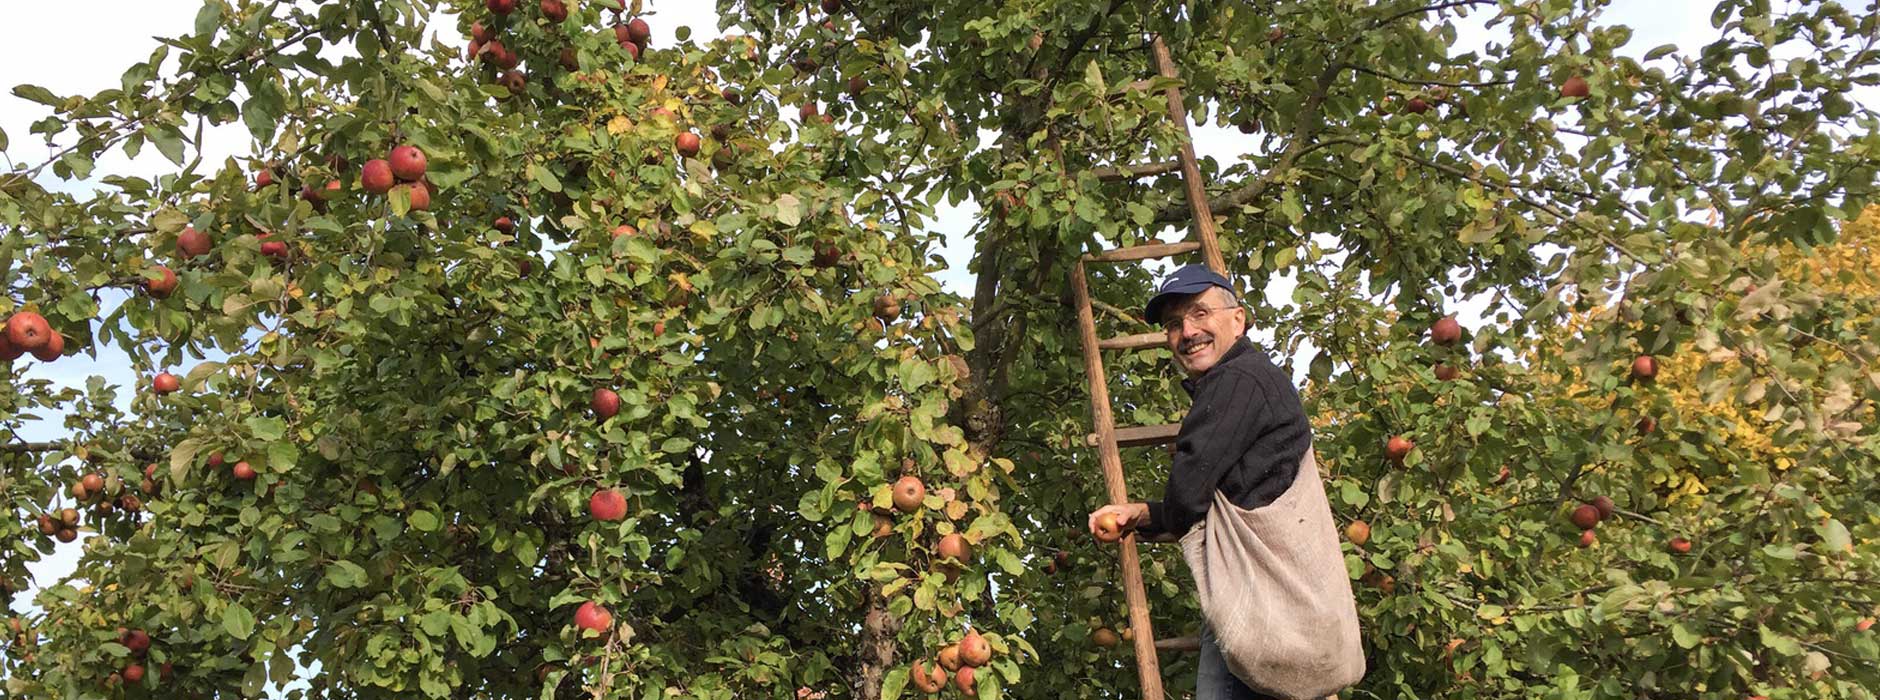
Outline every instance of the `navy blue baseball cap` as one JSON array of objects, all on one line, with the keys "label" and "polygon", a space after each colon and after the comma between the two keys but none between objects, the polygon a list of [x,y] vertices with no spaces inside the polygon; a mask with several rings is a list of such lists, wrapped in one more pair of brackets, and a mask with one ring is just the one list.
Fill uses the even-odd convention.
[{"label": "navy blue baseball cap", "polygon": [[1231,297],[1234,293],[1230,281],[1224,276],[1201,264],[1191,264],[1178,269],[1166,278],[1157,292],[1148,302],[1145,308],[1145,319],[1155,325],[1161,322],[1161,313],[1168,303],[1184,297],[1205,291],[1212,287],[1219,287],[1227,291]]}]

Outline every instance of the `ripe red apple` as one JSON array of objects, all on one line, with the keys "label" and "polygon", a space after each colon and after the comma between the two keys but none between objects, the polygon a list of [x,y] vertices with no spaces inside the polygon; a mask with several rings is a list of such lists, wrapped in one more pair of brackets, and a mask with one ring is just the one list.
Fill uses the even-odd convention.
[{"label": "ripe red apple", "polygon": [[962,662],[960,658],[960,651],[958,643],[954,643],[943,647],[937,655],[937,659],[940,666],[949,672],[957,671],[962,666]]},{"label": "ripe red apple", "polygon": [[329,181],[322,186],[317,188],[310,182],[304,185],[301,192],[302,199],[318,204],[326,202],[341,193],[343,188],[339,180],[335,179]]},{"label": "ripe red apple", "polygon": [[847,82],[847,91],[851,98],[858,99],[862,97],[868,85],[867,79],[858,74],[849,78]]},{"label": "ripe red apple", "polygon": [[127,630],[122,638],[121,643],[140,659],[150,649],[151,639],[146,631],[139,629]]},{"label": "ripe red apple", "polygon": [[211,468],[219,468],[225,464],[225,459],[222,452],[216,452],[209,455],[206,460],[207,466]]},{"label": "ripe red apple", "polygon": [[65,342],[62,334],[54,330],[50,335],[45,345],[38,349],[31,351],[35,358],[43,362],[52,362],[63,356],[65,348]]},{"label": "ripe red apple", "polygon": [[392,149],[388,159],[391,171],[398,179],[409,182],[421,179],[426,173],[428,164],[426,155],[418,147],[404,143]]},{"label": "ripe red apple", "polygon": [[187,227],[177,236],[177,250],[186,260],[205,255],[210,251],[212,244],[209,236],[191,227]]},{"label": "ripe red apple", "polygon": [[1364,520],[1358,520],[1352,522],[1345,530],[1345,534],[1348,540],[1357,546],[1364,546],[1368,541],[1371,534],[1371,528]]},{"label": "ripe red apple", "polygon": [[902,512],[911,513],[921,509],[926,493],[926,487],[920,478],[910,475],[899,477],[892,487],[892,499],[894,507]]},{"label": "ripe red apple", "polygon": [[1280,27],[1274,27],[1266,34],[1266,38],[1269,43],[1276,43],[1282,40],[1286,37],[1286,33],[1284,29]]},{"label": "ripe red apple", "polygon": [[1401,435],[1390,436],[1386,443],[1385,450],[1386,458],[1393,462],[1401,464],[1405,458],[1414,448],[1414,443]]},{"label": "ripe red apple", "polygon": [[1405,107],[1406,111],[1415,114],[1422,114],[1428,111],[1430,105],[1420,97],[1408,100]]},{"label": "ripe red apple", "polygon": [[145,673],[145,667],[137,663],[132,663],[124,667],[121,673],[123,680],[128,683],[134,684],[139,683],[144,679]]},{"label": "ripe red apple", "polygon": [[489,11],[498,15],[505,15],[509,14],[515,10],[517,5],[517,0],[486,0],[486,6]]},{"label": "ripe red apple", "polygon": [[1559,88],[1560,96],[1567,98],[1586,98],[1590,93],[1589,85],[1585,79],[1578,75],[1573,75],[1566,79]]},{"label": "ripe red apple", "polygon": [[1570,520],[1573,525],[1583,530],[1590,530],[1598,526],[1601,520],[1600,510],[1591,504],[1582,504],[1574,509],[1570,515]]},{"label": "ripe red apple", "polygon": [[1611,518],[1615,508],[1615,505],[1611,498],[1605,495],[1600,495],[1591,500],[1589,504],[1594,506],[1598,510],[1601,521]]},{"label": "ripe red apple", "polygon": [[959,660],[964,666],[973,667],[983,666],[989,662],[992,652],[988,642],[974,629],[969,629],[968,634],[959,641]]},{"label": "ripe red apple", "polygon": [[40,533],[45,536],[51,536],[57,533],[60,528],[58,523],[49,515],[45,514],[36,516],[36,525]]},{"label": "ripe red apple", "polygon": [[813,102],[800,106],[799,111],[799,117],[802,122],[807,123],[813,120],[819,113],[818,106]]},{"label": "ripe red apple", "polygon": [[1101,543],[1114,543],[1120,540],[1123,535],[1121,526],[1114,513],[1104,513],[1096,518],[1097,531],[1095,536]]},{"label": "ripe red apple", "polygon": [[406,193],[410,211],[428,211],[431,204],[431,190],[423,183],[407,183],[399,187]]},{"label": "ripe red apple", "polygon": [[180,379],[177,377],[167,372],[162,372],[154,377],[152,383],[153,390],[158,394],[168,394],[176,391],[180,389]]},{"label": "ripe red apple", "polygon": [[976,697],[975,680],[975,667],[969,666],[964,666],[954,673],[954,683],[964,697]]},{"label": "ripe red apple", "polygon": [[580,67],[576,50],[572,47],[564,47],[560,52],[558,56],[558,63],[565,71],[572,72],[578,71]]},{"label": "ripe red apple", "polygon": [[610,610],[592,601],[586,601],[578,608],[575,614],[575,624],[584,630],[592,631],[598,634],[606,634],[612,626],[613,619]]},{"label": "ripe red apple", "polygon": [[630,42],[643,48],[650,43],[650,27],[645,20],[637,17],[627,23],[627,36]]},{"label": "ripe red apple", "polygon": [[88,492],[95,493],[102,491],[104,487],[105,483],[104,479],[102,475],[94,472],[86,474],[81,477],[80,483]]},{"label": "ripe red apple", "polygon": [[1453,345],[1461,340],[1462,328],[1453,316],[1445,316],[1434,323],[1430,330],[1430,338],[1433,343],[1443,346]]},{"label": "ripe red apple", "polygon": [[511,69],[498,78],[497,83],[514,95],[518,95],[524,92],[527,86],[527,76],[519,70]]},{"label": "ripe red apple", "polygon": [[1668,543],[1668,549],[1671,553],[1680,555],[1687,554],[1692,550],[1692,542],[1684,537],[1673,537]]},{"label": "ripe red apple", "polygon": [[493,222],[493,228],[504,234],[513,234],[515,230],[515,225],[512,219],[507,216],[498,216]]},{"label": "ripe red apple", "polygon": [[481,20],[474,22],[471,28],[472,37],[474,41],[482,43],[487,43],[496,37],[494,30],[487,26]]},{"label": "ripe red apple", "polygon": [[730,104],[737,105],[741,103],[741,94],[733,89],[728,87],[720,89],[720,97]]},{"label": "ripe red apple", "polygon": [[172,270],[165,266],[158,265],[154,267],[160,276],[154,280],[146,278],[142,283],[147,294],[156,299],[164,299],[170,296],[178,285],[178,278]]},{"label": "ripe red apple", "polygon": [[1637,424],[1637,429],[1640,435],[1648,435],[1655,432],[1657,425],[1657,421],[1654,417],[1646,416],[1641,418]]},{"label": "ripe red apple", "polygon": [[238,461],[231,468],[232,473],[237,480],[248,481],[252,481],[257,477],[257,473],[250,464],[245,461]]},{"label": "ripe red apple", "polygon": [[264,169],[257,172],[255,176],[255,186],[257,190],[266,188],[273,184],[273,176],[271,170]]},{"label": "ripe red apple", "polygon": [[935,550],[938,557],[954,559],[963,564],[971,563],[972,551],[970,543],[959,533],[951,533],[941,538]]},{"label": "ripe red apple", "polygon": [[1871,618],[1864,618],[1857,622],[1854,629],[1858,632],[1865,632],[1871,629],[1875,623],[1875,619],[1870,617]]},{"label": "ripe red apple", "polygon": [[824,12],[830,14],[834,14],[840,12],[842,8],[842,0],[822,0],[821,5]]},{"label": "ripe red apple", "polygon": [[639,232],[637,228],[631,225],[623,224],[614,228],[611,233],[611,238],[618,238],[637,235]]},{"label": "ripe red apple", "polygon": [[558,23],[564,21],[568,15],[568,10],[563,0],[540,0],[539,7],[544,17],[548,19],[552,22]]},{"label": "ripe red apple", "polygon": [[1581,548],[1587,548],[1596,543],[1597,537],[1594,530],[1589,529],[1583,531],[1579,538],[1578,545]]},{"label": "ripe red apple", "polygon": [[389,161],[382,159],[374,159],[366,162],[362,167],[360,179],[361,187],[367,192],[374,194],[383,194],[390,191],[396,183],[396,179],[391,169]]},{"label": "ripe red apple", "polygon": [[620,406],[620,398],[617,393],[604,387],[595,389],[592,394],[590,402],[590,408],[599,419],[604,420],[612,417],[618,413]]},{"label": "ripe red apple", "polygon": [[590,514],[594,519],[602,521],[619,521],[625,517],[627,509],[627,503],[623,494],[616,489],[602,489],[594,492],[589,501],[589,508]]},{"label": "ripe red apple", "polygon": [[1636,357],[1631,367],[1631,374],[1634,379],[1648,384],[1654,380],[1658,370],[1657,363],[1654,357],[1650,355],[1641,355]]},{"label": "ripe red apple", "polygon": [[[260,243],[259,252],[263,255],[280,260],[285,260],[289,255],[289,249],[287,245],[284,241],[274,240],[264,240]],[[272,234],[261,234],[262,239]]]},{"label": "ripe red apple", "polygon": [[675,147],[679,154],[684,157],[692,157],[697,155],[700,149],[701,144],[699,136],[690,132],[684,132],[679,134],[675,138]]},{"label": "ripe red apple", "polygon": [[25,355],[26,351],[13,345],[4,331],[4,327],[0,325],[0,362],[5,362],[9,363]]},{"label": "ripe red apple", "polygon": [[892,322],[899,317],[901,310],[900,302],[893,295],[884,293],[875,298],[872,305],[872,312],[874,317],[884,322]]},{"label": "ripe red apple", "polygon": [[1443,363],[1439,363],[1433,367],[1435,377],[1440,381],[1451,381],[1457,378],[1460,373],[1456,367]]},{"label": "ripe red apple", "polygon": [[1092,642],[1099,647],[1107,649],[1117,646],[1120,642],[1120,638],[1117,633],[1106,627],[1100,627],[1091,633],[1091,638]]},{"label": "ripe red apple", "polygon": [[947,676],[945,671],[937,664],[930,664],[922,660],[915,660],[911,667],[911,678],[916,687],[923,692],[930,694],[938,693],[945,685]]}]

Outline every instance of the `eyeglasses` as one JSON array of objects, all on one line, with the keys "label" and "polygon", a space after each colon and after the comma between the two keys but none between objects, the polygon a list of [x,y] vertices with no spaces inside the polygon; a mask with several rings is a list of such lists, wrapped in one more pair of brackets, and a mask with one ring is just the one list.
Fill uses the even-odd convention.
[{"label": "eyeglasses", "polygon": [[1237,306],[1223,306],[1217,307],[1195,306],[1180,315],[1167,319],[1162,323],[1162,327],[1166,333],[1174,333],[1180,331],[1183,327],[1183,321],[1196,325],[1200,325],[1206,322],[1214,312],[1220,312],[1236,310]]}]

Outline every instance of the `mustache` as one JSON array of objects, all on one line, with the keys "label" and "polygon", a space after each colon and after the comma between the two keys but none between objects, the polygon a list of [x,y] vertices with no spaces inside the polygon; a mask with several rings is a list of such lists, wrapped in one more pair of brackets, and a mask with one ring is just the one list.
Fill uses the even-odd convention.
[{"label": "mustache", "polygon": [[1213,342],[1214,339],[1211,333],[1203,332],[1196,336],[1191,338],[1183,338],[1178,344],[1177,351],[1180,353],[1185,353],[1197,346],[1204,344]]}]

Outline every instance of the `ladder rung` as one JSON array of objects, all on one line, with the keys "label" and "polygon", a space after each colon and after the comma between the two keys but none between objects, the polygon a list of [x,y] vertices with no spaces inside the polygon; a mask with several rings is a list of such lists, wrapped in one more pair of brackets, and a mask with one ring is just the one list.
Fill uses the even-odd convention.
[{"label": "ladder rung", "polygon": [[1163,347],[1168,339],[1164,333],[1151,332],[1113,337],[1099,341],[1099,348],[1107,350],[1130,350],[1146,348]]},{"label": "ladder rung", "polygon": [[1095,262],[1124,262],[1174,256],[1200,250],[1200,243],[1192,241],[1185,242],[1152,244],[1115,249],[1098,253],[1085,255],[1083,260]]},{"label": "ladder rung", "polygon": [[[1180,423],[1119,428],[1115,430],[1116,439],[1119,447],[1132,447],[1162,444],[1173,442],[1180,430]],[[1086,443],[1092,447],[1098,444],[1099,438],[1096,433],[1087,434]]]},{"label": "ladder rung", "polygon": [[1174,638],[1160,639],[1155,641],[1155,646],[1158,651],[1173,652],[1198,652],[1200,648],[1200,642],[1198,636],[1186,636]]},{"label": "ladder rung", "polygon": [[1138,164],[1115,167],[1100,167],[1092,169],[1091,173],[1101,181],[1119,181],[1156,176],[1178,171],[1181,167],[1179,159],[1162,162]]}]

